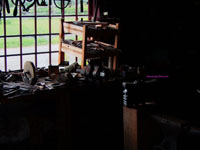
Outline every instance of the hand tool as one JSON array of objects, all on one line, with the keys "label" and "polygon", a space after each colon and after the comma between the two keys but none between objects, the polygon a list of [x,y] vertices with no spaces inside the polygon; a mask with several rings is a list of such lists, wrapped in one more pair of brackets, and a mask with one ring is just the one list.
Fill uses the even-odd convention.
[{"label": "hand tool", "polygon": [[17,15],[18,3],[19,0],[16,0],[15,7],[14,6],[13,16],[16,17]]},{"label": "hand tool", "polygon": [[83,1],[84,0],[80,0],[80,12],[83,13],[84,12]]},{"label": "hand tool", "polygon": [[10,13],[9,1],[7,0],[5,0],[5,4],[7,12],[8,13]]}]

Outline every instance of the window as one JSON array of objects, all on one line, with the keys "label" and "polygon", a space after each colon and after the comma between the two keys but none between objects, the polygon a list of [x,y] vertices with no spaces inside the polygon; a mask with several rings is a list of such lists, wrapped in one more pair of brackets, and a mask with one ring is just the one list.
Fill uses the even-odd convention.
[{"label": "window", "polygon": [[[46,67],[51,64],[56,66],[58,62],[58,48],[59,37],[60,19],[63,18],[67,21],[84,20],[88,20],[88,0],[83,0],[84,7],[84,11],[80,13],[80,0],[72,0],[69,6],[64,9],[60,9],[56,7],[52,0],[47,1],[48,6],[41,6],[35,5],[30,8],[29,12],[24,12],[21,4],[19,3],[16,17],[13,16],[14,4],[11,2],[17,0],[9,0],[10,9],[10,13],[8,14],[3,0],[2,16],[0,22],[0,70],[4,71],[13,70],[23,69],[23,64],[28,60],[34,62],[36,67]],[[59,3],[59,0],[54,0],[58,3]],[[52,2],[51,6],[48,2]],[[27,0],[27,7],[29,5]]]}]

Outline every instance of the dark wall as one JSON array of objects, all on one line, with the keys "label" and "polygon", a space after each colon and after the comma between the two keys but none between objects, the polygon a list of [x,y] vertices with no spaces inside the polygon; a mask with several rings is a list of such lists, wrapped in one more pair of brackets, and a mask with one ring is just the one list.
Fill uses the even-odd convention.
[{"label": "dark wall", "polygon": [[111,13],[108,14],[112,17],[116,17],[120,19],[121,25],[121,38],[120,47],[123,51],[123,56],[121,60],[122,63],[127,63],[132,65],[136,64],[147,65],[150,69],[162,72],[167,72],[166,70],[173,71],[180,68],[185,68],[190,67],[195,68],[198,64],[200,33],[200,25],[199,21],[200,11],[200,6],[198,2],[194,2],[190,1],[186,2],[166,2],[168,1],[160,2],[135,2],[123,1],[107,0],[102,2],[102,8]]}]

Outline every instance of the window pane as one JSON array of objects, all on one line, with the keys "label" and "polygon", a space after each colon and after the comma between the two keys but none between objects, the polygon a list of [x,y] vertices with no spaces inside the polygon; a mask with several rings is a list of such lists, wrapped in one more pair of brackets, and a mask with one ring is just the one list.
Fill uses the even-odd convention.
[{"label": "window pane", "polygon": [[[28,13],[27,11],[23,11],[23,7],[22,10],[22,16],[33,16],[34,14],[34,8],[35,6],[31,7],[30,6]],[[25,1],[25,8],[26,8],[31,5],[32,1],[31,2]]]},{"label": "window pane", "polygon": [[53,53],[51,54],[52,58],[51,56],[52,62],[51,61],[52,65],[58,65],[58,53]]},{"label": "window pane", "polygon": [[49,63],[49,54],[38,54],[37,57],[38,63],[38,67],[48,67]]},{"label": "window pane", "polygon": [[68,39],[72,40],[75,40],[76,39],[76,35],[72,34],[65,34],[65,40],[70,40]]},{"label": "window pane", "polygon": [[49,50],[49,36],[38,36],[37,39],[37,44],[38,46],[37,51],[40,52],[48,52]]},{"label": "window pane", "polygon": [[22,33],[23,35],[30,34],[34,34],[35,33],[34,24],[34,18],[32,17],[30,18],[23,18],[22,21]]},{"label": "window pane", "polygon": [[[56,47],[55,51],[58,51],[59,45],[59,35],[54,35],[56,36],[52,36],[51,43],[55,48]],[[54,45],[55,45],[56,46],[54,46]],[[53,51],[53,48],[52,49]]]},{"label": "window pane", "polygon": [[37,15],[40,16],[48,16],[49,14],[49,6],[37,6]]},{"label": "window pane", "polygon": [[41,18],[37,18],[37,33],[40,34],[48,34],[49,32],[49,18],[47,17],[39,17]]},{"label": "window pane", "polygon": [[26,61],[30,61],[34,63],[35,65],[35,55],[25,55],[22,57],[23,61],[23,66],[22,66],[24,69],[24,65]]},{"label": "window pane", "polygon": [[23,47],[27,47],[34,46],[35,42],[35,38],[30,36],[30,38],[28,35],[27,37],[23,37],[22,39],[22,43]]},{"label": "window pane", "polygon": [[75,9],[75,5],[70,6],[72,7],[67,7],[65,10],[65,14],[68,15],[75,15],[76,14]]},{"label": "window pane", "polygon": [[11,57],[7,57],[7,69],[10,70],[19,70],[20,68],[20,57],[18,56],[15,56]]},{"label": "window pane", "polygon": [[6,34],[9,35],[19,35],[19,19],[17,18],[7,18],[6,21]]},{"label": "window pane", "polygon": [[65,17],[65,21],[75,21],[75,17]]},{"label": "window pane", "polygon": [[22,44],[23,48],[22,49],[22,53],[31,53],[35,52],[35,38],[33,37],[23,37],[22,40]]},{"label": "window pane", "polygon": [[0,55],[4,55],[4,38],[0,38]]},{"label": "window pane", "polygon": [[[26,8],[32,4],[32,0],[31,2],[25,1],[24,6],[22,5],[21,9],[22,21],[22,35],[30,35],[35,34],[35,8],[37,8],[36,12],[37,16],[37,34],[49,34],[49,4],[50,0],[45,0],[48,6],[35,6],[29,8],[29,12],[23,11],[23,7]],[[6,36],[16,36],[14,37],[6,37],[6,46],[8,55],[16,54],[20,54],[20,40],[19,35],[20,37],[19,17],[15,17],[11,18],[13,15],[13,11],[16,6],[9,0],[10,14],[5,15],[11,17],[6,19]],[[51,9],[51,33],[55,34],[59,34],[60,27],[61,9],[57,8],[54,3],[54,1],[50,1],[52,2]],[[35,36],[22,36],[22,54],[35,53]],[[49,36],[37,35],[37,52],[49,52]],[[7,70],[12,69],[10,70],[15,70],[20,69],[20,56],[8,56],[7,62],[8,62],[7,66]],[[45,54],[37,54],[37,61],[38,67],[44,67],[49,65],[49,53]],[[58,51],[59,47],[59,35],[51,35],[51,51]],[[64,10],[66,15],[76,15],[75,0],[71,0],[71,4]],[[31,55],[23,55],[22,61],[24,66],[25,61],[31,61],[35,63],[35,54]],[[80,1],[78,0],[78,14],[84,15],[88,14],[87,9],[87,0],[83,0],[84,2],[84,11],[82,14],[80,11]],[[51,61],[53,65],[58,65],[58,53],[51,53]],[[0,37],[0,55],[4,55],[4,38]],[[0,21],[0,36],[5,36],[4,35],[4,23],[2,18]],[[4,57],[0,57],[0,70],[4,70]],[[71,17],[65,17],[65,21],[75,21],[75,16]],[[75,39],[75,35],[66,35],[65,37],[68,39]],[[60,7],[60,0],[56,0],[56,4]],[[79,17],[79,21],[82,18],[87,21],[87,17]],[[19,9],[19,4],[18,7],[17,16],[21,15],[20,14]],[[38,0],[39,4],[43,0]],[[64,1],[65,5],[69,1]],[[72,58],[72,61],[75,61],[75,58]],[[13,0],[14,2],[17,0]]]},{"label": "window pane", "polygon": [[52,17],[51,22],[51,32],[54,33],[59,33],[60,27],[60,16],[59,18],[57,17]]},{"label": "window pane", "polygon": [[61,9],[57,8],[52,0],[51,11],[51,15],[61,15]]},{"label": "window pane", "polygon": [[19,37],[11,37],[7,38],[6,42],[7,40],[7,48],[16,48],[20,47],[20,41]]},{"label": "window pane", "polygon": [[4,62],[5,58],[4,57],[0,57],[0,69],[1,71],[5,71],[5,66]]},{"label": "window pane", "polygon": [[[69,53],[65,53],[65,61],[69,61],[69,64],[71,64],[75,62],[76,60],[76,58],[73,54]],[[78,58],[78,62],[80,65],[81,61],[81,57],[77,57]]]},{"label": "window pane", "polygon": [[0,36],[3,36],[4,34],[4,28],[3,19],[1,19],[0,22]]}]

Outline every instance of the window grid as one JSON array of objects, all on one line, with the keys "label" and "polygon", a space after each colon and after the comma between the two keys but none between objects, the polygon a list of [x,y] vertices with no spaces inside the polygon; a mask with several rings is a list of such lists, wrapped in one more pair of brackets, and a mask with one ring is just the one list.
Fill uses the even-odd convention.
[{"label": "window grid", "polygon": [[[4,39],[4,54],[2,55],[0,55],[0,58],[4,57],[4,62],[0,62],[0,63],[4,63],[4,70],[7,71],[8,71],[8,65],[7,58],[10,57],[15,56],[19,56],[20,58],[20,69],[23,69],[23,56],[28,55],[35,55],[35,65],[37,68],[38,64],[38,54],[49,54],[49,64],[52,64],[52,54],[54,53],[58,53],[58,51],[56,51],[52,50],[52,36],[57,36],[60,34],[58,33],[52,33],[52,18],[61,18],[74,17],[75,20],[78,21],[79,17],[88,17],[88,13],[87,15],[84,15],[78,14],[78,0],[75,0],[75,15],[67,15],[65,14],[66,10],[62,9],[61,10],[61,15],[52,15],[51,10],[51,5],[48,5],[48,15],[38,15],[37,10],[37,5],[34,5],[34,15],[23,15],[22,12],[22,7],[20,3],[19,2],[18,16],[14,17],[10,15],[6,16],[5,0],[3,0],[3,14],[2,18],[3,22],[3,35],[0,35],[0,39]],[[19,34],[11,35],[7,35],[6,22],[7,18],[8,20],[10,18],[18,18],[19,20]],[[19,37],[19,53],[17,54],[8,54],[7,51],[7,38],[17,38],[15,37]],[[23,18],[34,18],[34,33],[32,34],[23,34],[23,30],[22,25]],[[23,37],[34,37],[34,52],[27,53],[23,53]],[[38,18],[42,18],[43,17],[48,18],[48,19],[49,33],[38,33],[38,29],[37,25],[38,21]],[[38,52],[37,47],[38,49],[38,37],[48,36],[49,43],[48,45],[49,49],[46,51],[42,52]],[[60,5],[64,5],[64,0],[63,3]]]}]

